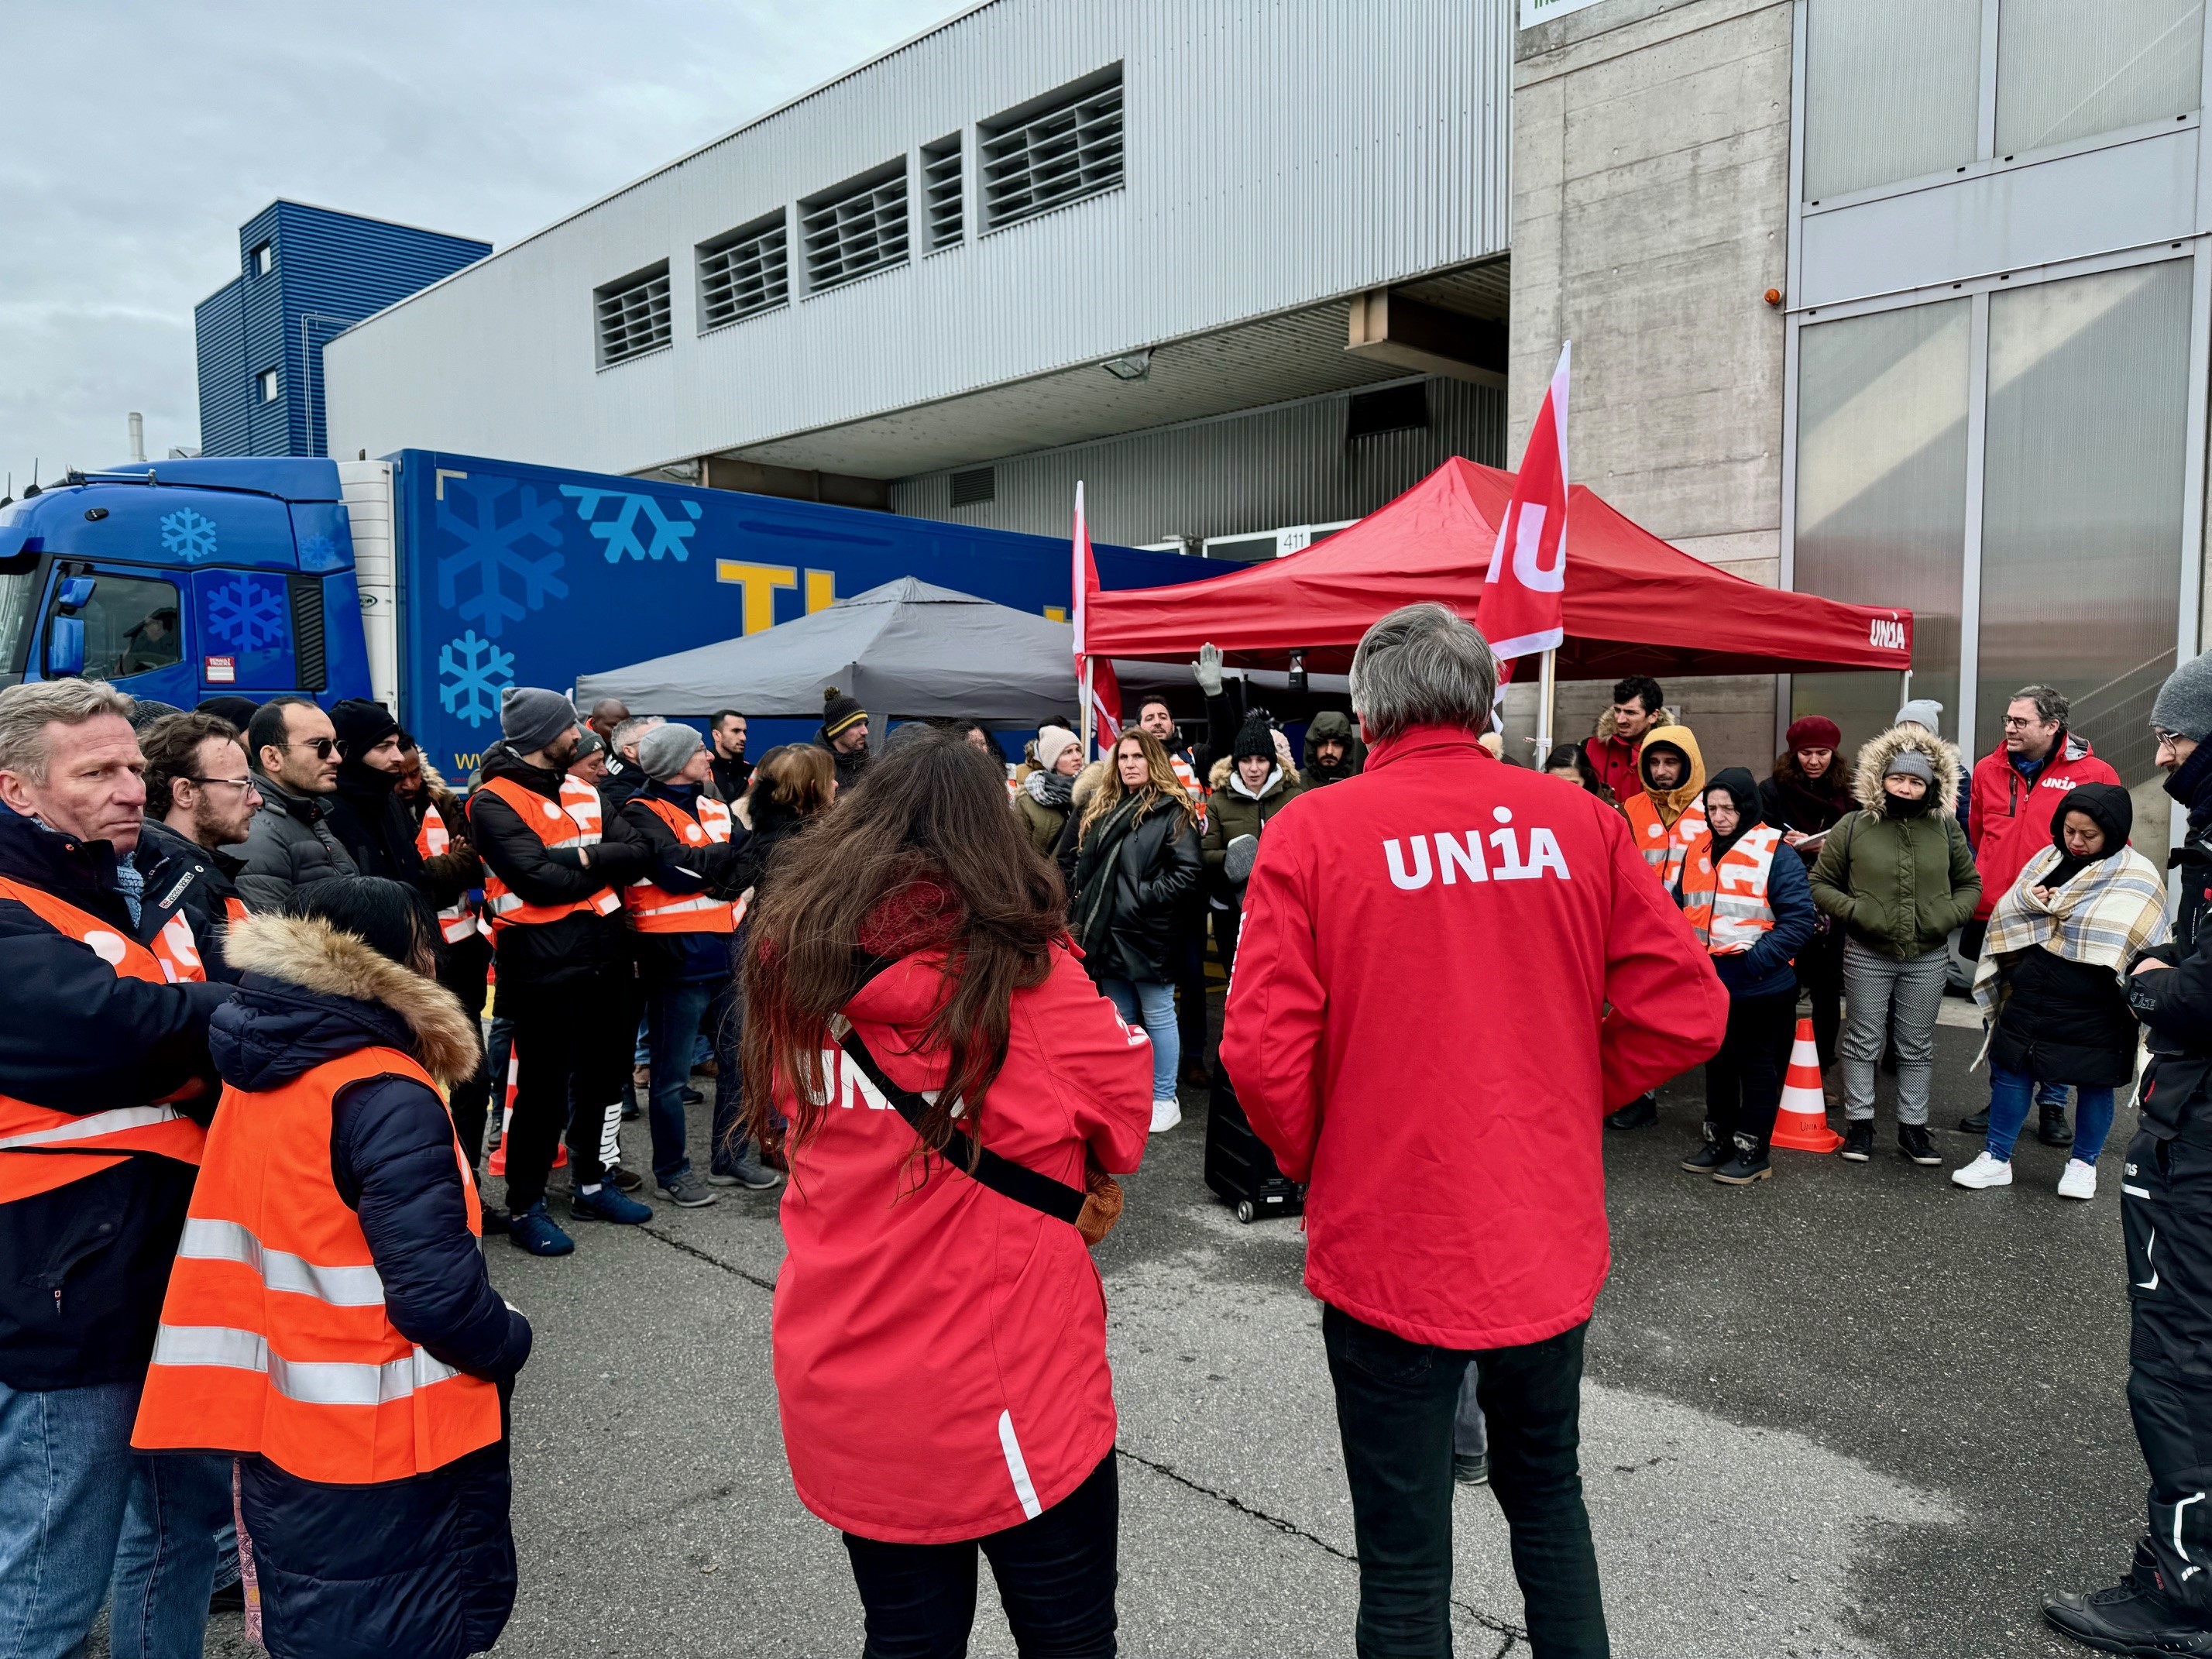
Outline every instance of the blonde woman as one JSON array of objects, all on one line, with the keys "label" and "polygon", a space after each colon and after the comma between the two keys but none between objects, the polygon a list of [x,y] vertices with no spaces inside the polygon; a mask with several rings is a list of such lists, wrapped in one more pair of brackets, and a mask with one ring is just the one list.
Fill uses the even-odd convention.
[{"label": "blonde woman", "polygon": [[1117,740],[1110,760],[1085,770],[1073,791],[1075,810],[1061,838],[1059,858],[1069,887],[1069,929],[1085,952],[1085,967],[1127,1023],[1141,1022],[1152,1039],[1154,1079],[1152,1132],[1163,1133],[1181,1121],[1176,1085],[1180,1054],[1173,983],[1180,940],[1200,892],[1203,872],[1198,808],[1177,781],[1166,750],[1151,732],[1132,728]]}]

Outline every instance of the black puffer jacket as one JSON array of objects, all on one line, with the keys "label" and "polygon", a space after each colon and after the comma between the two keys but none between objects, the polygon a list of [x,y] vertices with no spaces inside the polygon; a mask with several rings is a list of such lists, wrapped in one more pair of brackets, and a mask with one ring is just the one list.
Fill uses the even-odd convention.
[{"label": "black puffer jacket", "polygon": [[[606,839],[643,848],[650,860],[649,878],[664,891],[684,896],[701,895],[734,901],[744,890],[735,882],[750,832],[733,823],[729,843],[683,842],[649,803],[666,800],[696,820],[702,792],[701,786],[649,781],[606,826]],[[729,933],[699,932],[635,933],[631,940],[641,978],[649,990],[672,984],[724,979],[731,970]]]},{"label": "black puffer jacket", "polygon": [[[17,1389],[50,1389],[132,1380],[143,1375],[195,1176],[192,1166],[152,1155],[130,1157],[82,1179],[0,1206],[0,1382]],[[117,975],[89,947],[48,926],[22,903],[0,897],[0,1091],[37,1106],[77,1115],[145,1106],[199,1079],[203,1091],[178,1109],[205,1123],[217,1103],[206,1040],[209,1018],[234,992],[229,984],[156,984]],[[144,942],[169,918],[149,893],[136,928],[115,886],[112,847],[50,831],[0,806],[0,877],[45,892]]]},{"label": "black puffer jacket", "polygon": [[272,914],[281,912],[294,890],[322,880],[359,873],[351,857],[329,824],[324,798],[294,793],[256,769],[252,775],[263,798],[250,826],[237,885],[249,909]]},{"label": "black puffer jacket", "polygon": [[2006,972],[2007,996],[1990,1047],[1992,1064],[2049,1084],[2124,1088],[2133,1080],[2139,1030],[2119,979],[2108,966],[2066,961],[2047,950],[2034,949],[2023,951]]},{"label": "black puffer jacket", "polygon": [[1079,815],[1072,815],[1062,841],[1060,861],[1071,895],[1069,917],[1092,978],[1166,983],[1173,981],[1192,903],[1203,879],[1204,866],[1196,823],[1180,806],[1163,800],[1121,834],[1113,834],[1116,814],[1110,811],[1083,834]]},{"label": "black puffer jacket", "polygon": [[[397,775],[377,770],[350,758],[340,764],[336,790],[324,799],[327,821],[361,873],[398,881],[428,894],[422,860],[415,844],[416,823],[405,804],[396,798]],[[451,902],[450,893],[439,902]]]},{"label": "black puffer jacket", "polygon": [[[400,1654],[450,1659],[491,1648],[512,1609],[517,1575],[508,1518],[508,1444],[501,1439],[422,1477],[360,1487],[302,1480],[260,1457],[240,1461],[240,1496],[260,1577],[265,1646],[280,1659]],[[530,1355],[531,1328],[493,1289],[476,1237],[470,1232],[452,1122],[440,1097],[412,1078],[385,1076],[346,1085],[332,1099],[329,1167],[339,1195],[358,1215],[395,1327],[445,1364],[507,1386]],[[291,1083],[315,1066],[374,1046],[408,1052],[447,1087],[475,1070],[477,1042],[471,1024],[448,993],[392,963],[357,939],[315,922],[262,915],[239,927],[232,957],[247,974],[238,996],[211,1024],[210,1048],[231,1094],[224,1110],[252,1112],[255,1095]]]},{"label": "black puffer jacket", "polygon": [[[562,773],[529,765],[502,742],[485,752],[479,771],[480,786],[469,800],[470,837],[488,868],[528,904],[570,904],[650,872],[651,856],[641,846],[605,842],[589,848],[550,848],[500,797],[481,785],[507,778],[559,809]],[[497,970],[501,988],[580,984],[616,963],[628,964],[629,935],[620,912],[604,917],[587,908],[549,923],[501,927],[496,942]]]}]

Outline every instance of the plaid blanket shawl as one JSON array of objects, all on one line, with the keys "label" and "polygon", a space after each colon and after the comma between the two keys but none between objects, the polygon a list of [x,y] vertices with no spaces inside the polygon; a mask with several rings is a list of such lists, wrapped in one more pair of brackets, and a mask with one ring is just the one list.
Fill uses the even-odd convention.
[{"label": "plaid blanket shawl", "polygon": [[2028,949],[2046,948],[2067,961],[2107,966],[2119,979],[2142,951],[2163,935],[2167,902],[2163,876],[2150,860],[2130,848],[2087,866],[2045,902],[2032,891],[2060,860],[2057,847],[2048,845],[2036,854],[1994,909],[1973,984],[1974,995],[1993,1030],[2003,1000],[2001,969]]}]

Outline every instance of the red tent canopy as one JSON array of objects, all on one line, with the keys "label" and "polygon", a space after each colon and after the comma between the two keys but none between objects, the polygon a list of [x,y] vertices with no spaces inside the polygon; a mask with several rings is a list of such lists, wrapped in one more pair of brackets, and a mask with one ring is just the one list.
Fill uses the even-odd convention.
[{"label": "red tent canopy", "polygon": [[[1386,611],[1418,600],[1440,600],[1472,620],[1513,483],[1512,474],[1455,458],[1395,501],[1313,548],[1207,581],[1162,588],[1097,592],[1090,600],[1085,645],[1096,655],[1186,661],[1211,641],[1233,665],[1281,669],[1292,651],[1304,651],[1310,672],[1344,672],[1363,631]],[[1773,589],[1713,568],[1638,527],[1583,485],[1571,488],[1560,678],[1607,679],[1634,672],[1670,677],[1840,669],[1904,670],[1911,665],[1911,614]]]}]

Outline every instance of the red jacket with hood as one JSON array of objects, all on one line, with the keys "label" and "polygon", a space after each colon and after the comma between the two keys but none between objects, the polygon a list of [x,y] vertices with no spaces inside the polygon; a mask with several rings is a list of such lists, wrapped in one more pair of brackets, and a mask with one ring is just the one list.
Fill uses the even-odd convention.
[{"label": "red jacket with hood", "polygon": [[2055,815],[2068,793],[2084,783],[2103,783],[2123,787],[2116,770],[2095,756],[2088,740],[2062,728],[2055,737],[2051,751],[2033,779],[2023,776],[2012,763],[2002,744],[1976,763],[1972,780],[1966,828],[1983,886],[1974,920],[1985,921],[2036,853],[2051,843]]},{"label": "red jacket with hood", "polygon": [[1601,1114],[1712,1055],[1725,1032],[1728,996],[1683,918],[1637,852],[1622,817],[1569,781],[1492,761],[1465,729],[1421,727],[1374,746],[1363,775],[1291,801],[1271,823],[1249,886],[1221,1054],[1251,1122],[1291,1177],[1307,1182],[1308,1287],[1326,1303],[1413,1341],[1472,1350],[1536,1342],[1586,1321],[1610,1265],[1601,1155]]},{"label": "red jacket with hood", "polygon": [[[1112,1449],[1117,1428],[1106,1354],[1103,1286],[1074,1227],[1004,1197],[933,1159],[920,1185],[915,1132],[838,1054],[833,1100],[817,1134],[793,1146],[781,1220],[788,1250],[774,1296],[774,1365],[787,1456],[800,1500],[830,1524],[872,1540],[915,1544],[969,1540],[1017,1524],[1066,1498]],[[1056,947],[1046,981],[1012,997],[1008,1059],[975,1116],[986,1144],[1001,1155],[1080,1188],[1087,1146],[1109,1170],[1133,1170],[1144,1152],[1151,1119],[1152,1055],[1145,1033],[1125,1027],[1069,947]],[[946,992],[932,952],[908,955],[865,985],[845,1012],[891,1079],[924,1091],[944,1080],[945,1057],[917,1053],[924,1028]]]}]

